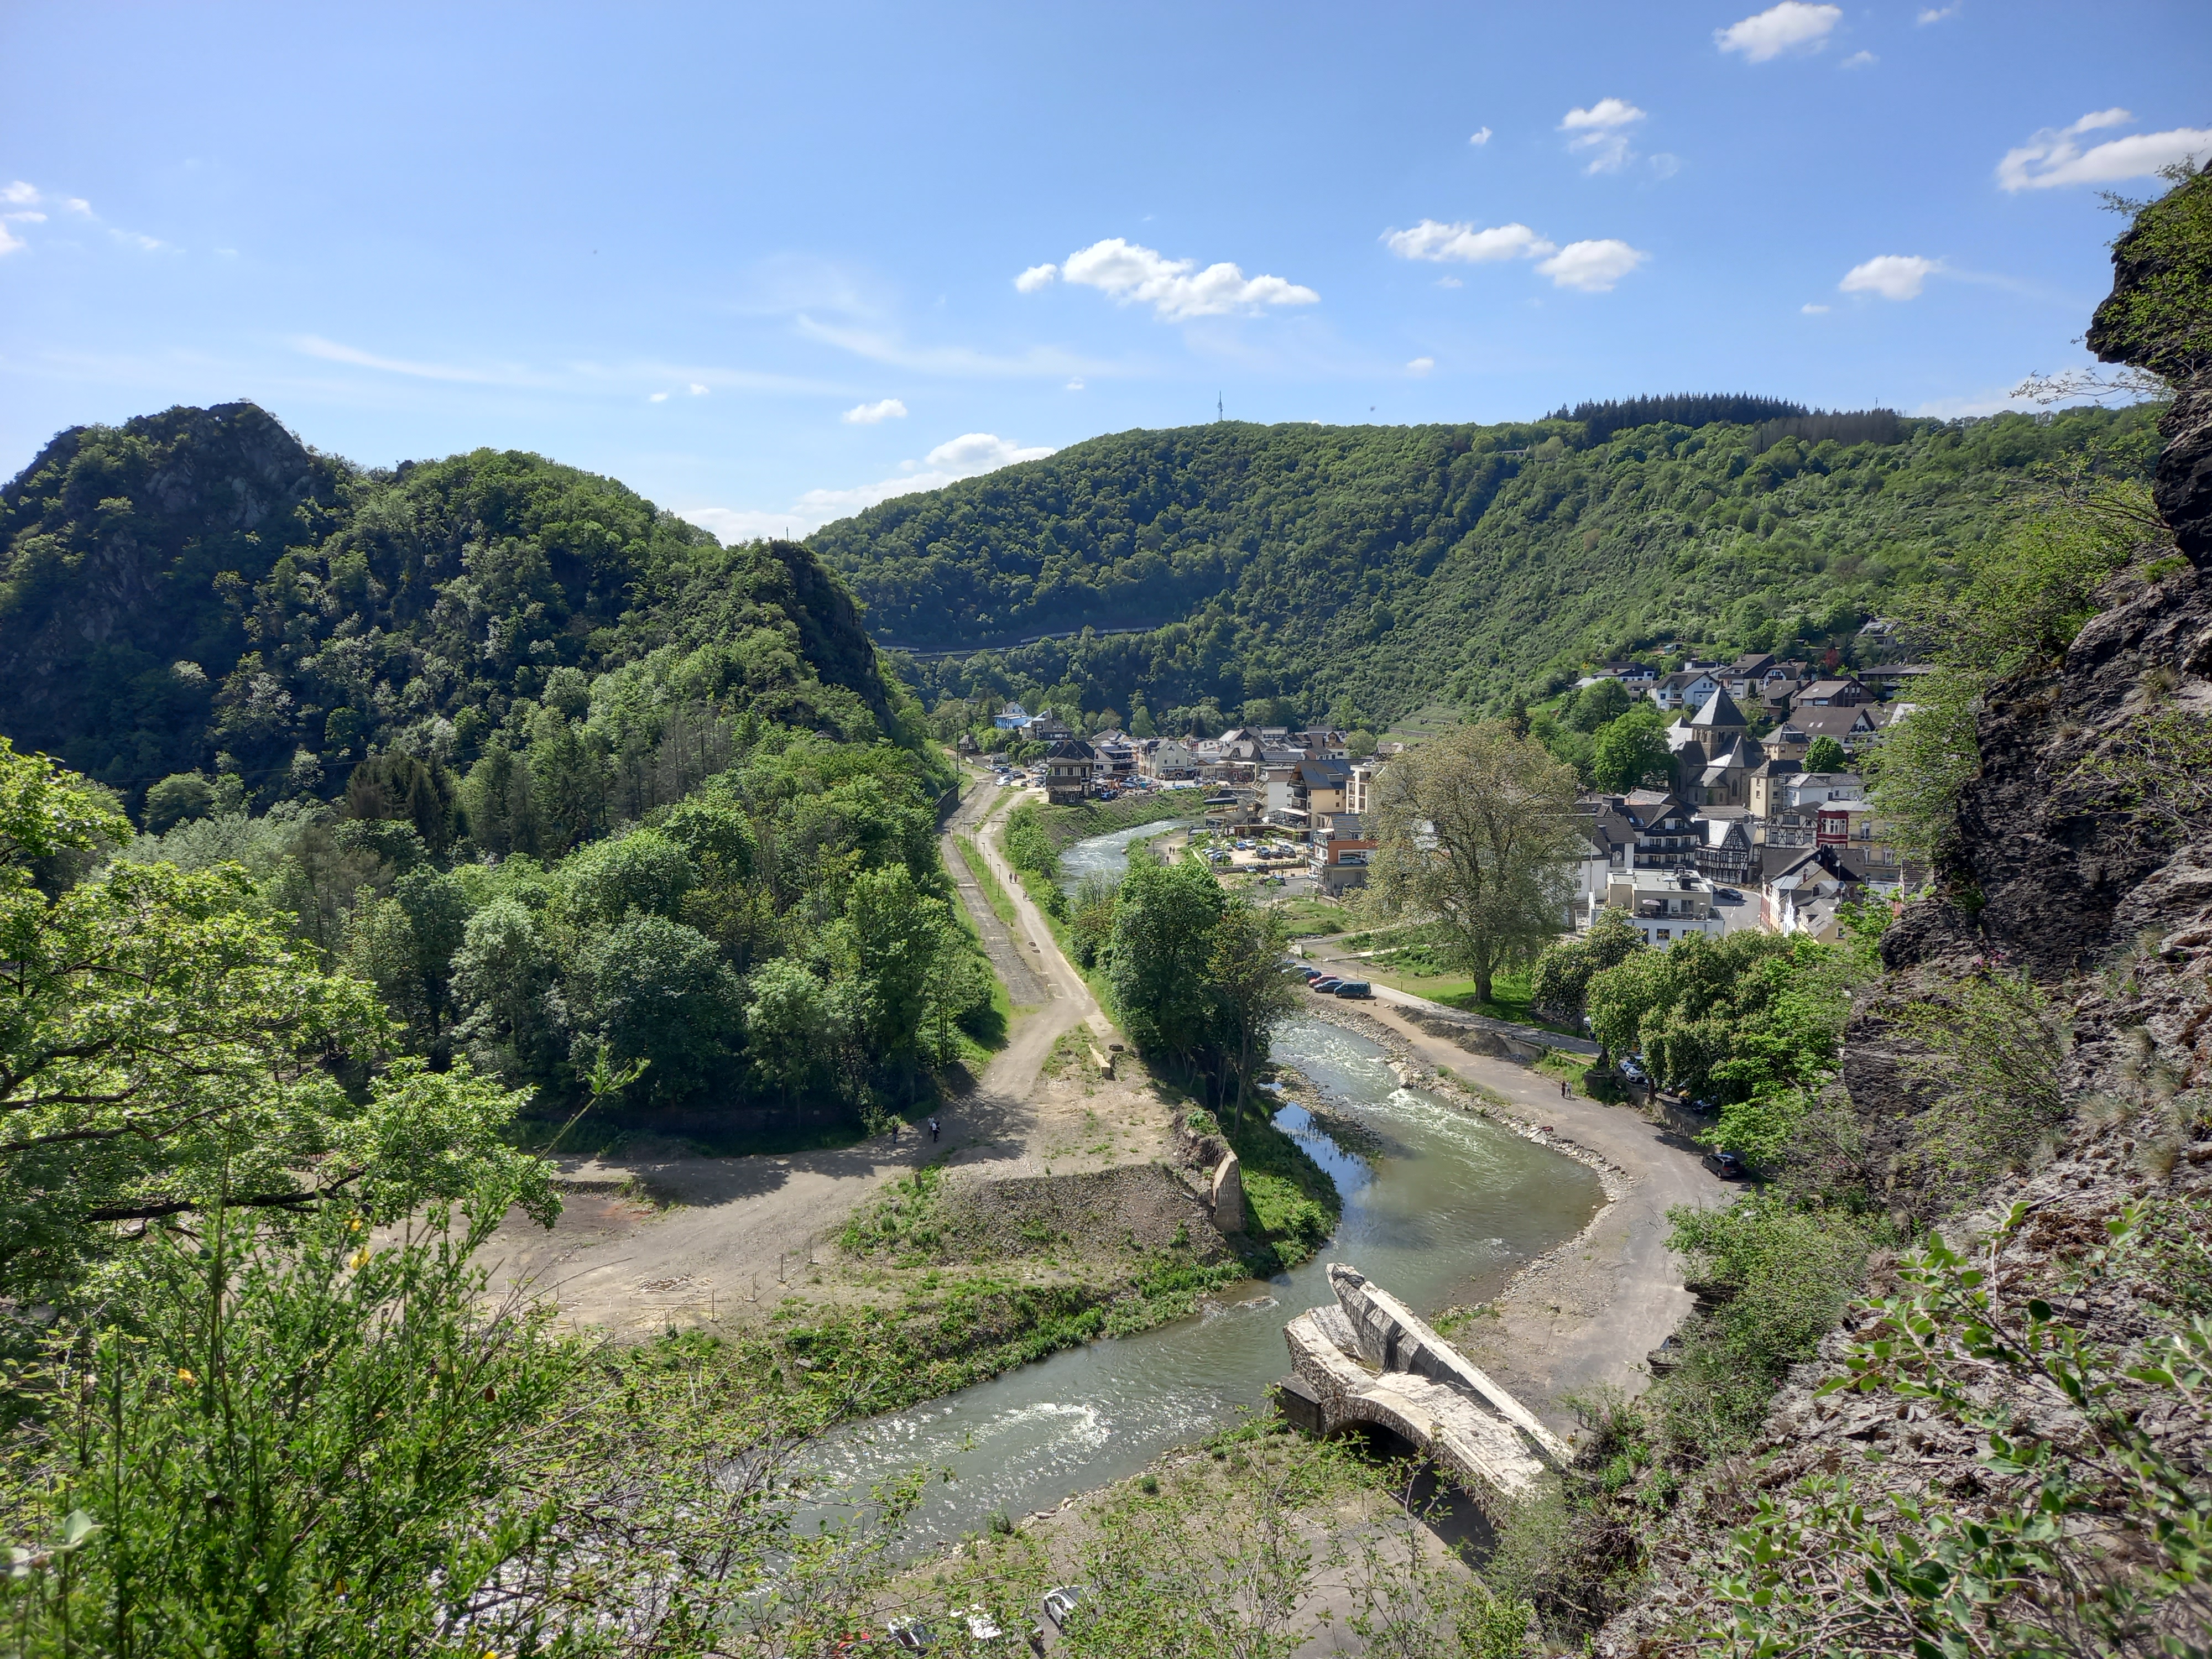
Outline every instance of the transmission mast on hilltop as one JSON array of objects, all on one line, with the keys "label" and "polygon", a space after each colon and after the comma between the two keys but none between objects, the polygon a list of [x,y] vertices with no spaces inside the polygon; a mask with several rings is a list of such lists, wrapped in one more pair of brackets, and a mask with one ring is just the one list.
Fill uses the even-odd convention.
[{"label": "transmission mast on hilltop", "polygon": [[1224,418],[1223,411],[1224,406],[1222,394],[1218,392],[1217,399],[1217,422],[1220,422]]}]

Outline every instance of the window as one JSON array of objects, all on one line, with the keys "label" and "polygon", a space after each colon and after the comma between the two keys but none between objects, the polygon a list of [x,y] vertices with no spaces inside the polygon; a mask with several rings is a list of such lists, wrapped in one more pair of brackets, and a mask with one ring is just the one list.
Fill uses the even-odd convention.
[{"label": "window", "polygon": [[1660,942],[1669,942],[1671,936],[1670,929],[1662,928],[1657,931],[1657,938]]}]

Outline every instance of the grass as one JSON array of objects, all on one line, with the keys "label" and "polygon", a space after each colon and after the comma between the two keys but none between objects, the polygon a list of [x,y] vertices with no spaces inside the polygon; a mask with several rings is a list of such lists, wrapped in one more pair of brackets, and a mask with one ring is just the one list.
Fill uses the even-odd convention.
[{"label": "grass", "polygon": [[973,841],[964,835],[956,834],[953,837],[961,857],[994,915],[1010,928],[1018,926],[1018,914],[1012,902]]},{"label": "grass", "polygon": [[1345,921],[1340,906],[1331,901],[1304,896],[1285,900],[1270,908],[1284,920],[1290,938],[1315,938],[1332,935],[1341,931]]}]

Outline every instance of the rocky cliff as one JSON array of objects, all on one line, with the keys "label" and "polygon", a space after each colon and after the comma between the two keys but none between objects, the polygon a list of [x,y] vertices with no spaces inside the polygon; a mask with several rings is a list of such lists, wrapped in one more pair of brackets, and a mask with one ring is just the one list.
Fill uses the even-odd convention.
[{"label": "rocky cliff", "polygon": [[[2179,1652],[2161,1641],[2202,1641],[2212,1612],[2202,1563],[2177,1571],[2172,1550],[2204,1528],[2212,1431],[2201,1384],[2147,1382],[2140,1370],[2204,1308],[2212,1249],[2212,365],[2205,319],[2211,175],[2197,175],[2151,208],[2115,248],[2115,286],[2090,340],[2104,356],[2163,375],[2174,387],[2153,496],[2180,556],[2150,557],[2113,582],[2058,666],[1996,686],[1978,718],[1979,775],[1965,790],[1940,891],[1907,908],[1882,939],[1883,976],[1860,994],[1844,1042],[1850,1152],[1866,1185],[1906,1231],[1936,1223],[1986,1277],[1970,1281],[1879,1259],[1863,1303],[1781,1393],[1758,1445],[1708,1474],[1653,1544],[1644,1598],[1605,1627],[1600,1650],[1621,1655],[1699,1651],[1738,1615],[1758,1571],[1724,1540],[1747,1524],[1780,1543],[1763,1625],[1821,1652],[1970,1650],[1938,1643],[1942,1620],[2024,1618],[2068,1652]],[[1915,1149],[1947,1090],[1917,1009],[1968,1005],[2007,997],[1964,1060],[2041,1103],[2008,1118],[2013,1144],[1970,1149],[2007,1174],[1975,1193],[1943,1186]],[[1969,1527],[2012,1549],[2013,1580],[1972,1579]],[[2110,1394],[2068,1398],[2063,1352],[2084,1354]],[[1915,1297],[1931,1322],[1918,1332],[1874,1301]],[[1978,1339],[1938,1310],[1981,1297]],[[1948,1402],[1929,1386],[1948,1366],[1964,1382]],[[2142,1606],[2112,1611],[2153,1581],[2163,1588]],[[1875,1340],[1918,1360],[1869,1360]],[[2165,1471],[2149,1488],[2132,1480],[2130,1467]],[[1732,1571],[1736,1600],[1715,1592]]]}]

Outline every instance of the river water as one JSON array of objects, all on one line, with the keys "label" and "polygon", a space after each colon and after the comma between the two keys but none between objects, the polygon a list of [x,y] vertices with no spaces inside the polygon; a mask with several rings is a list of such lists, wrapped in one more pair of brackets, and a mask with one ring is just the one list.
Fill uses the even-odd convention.
[{"label": "river water", "polygon": [[[951,1482],[932,1484],[908,1534],[921,1542],[958,1538],[1000,1510],[1016,1516],[1138,1472],[1157,1456],[1267,1404],[1268,1386],[1290,1369],[1281,1328],[1296,1312],[1328,1301],[1328,1262],[1352,1263],[1424,1315],[1494,1296],[1519,1265],[1574,1236],[1603,1201],[1595,1174],[1565,1156],[1398,1084],[1379,1045],[1334,1024],[1300,1015],[1277,1029],[1273,1054],[1311,1079],[1335,1112],[1357,1121],[1372,1139],[1371,1162],[1347,1154],[1297,1104],[1285,1104],[1274,1118],[1333,1176],[1345,1200],[1338,1233],[1315,1259],[1268,1283],[1250,1282],[1218,1292],[1197,1317],[1137,1335],[1069,1350],[951,1395],[841,1431],[821,1447],[825,1484],[851,1492],[917,1467],[951,1471]],[[1089,853],[1093,870],[1119,869],[1126,841],[1174,826],[1149,825],[1094,840],[1121,844]]]},{"label": "river water", "polygon": [[1079,889],[1083,880],[1091,875],[1118,876],[1127,872],[1127,849],[1133,842],[1190,827],[1185,820],[1170,820],[1141,824],[1075,842],[1062,851],[1060,860],[1061,887],[1072,895]]}]

